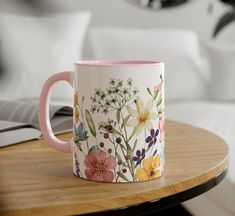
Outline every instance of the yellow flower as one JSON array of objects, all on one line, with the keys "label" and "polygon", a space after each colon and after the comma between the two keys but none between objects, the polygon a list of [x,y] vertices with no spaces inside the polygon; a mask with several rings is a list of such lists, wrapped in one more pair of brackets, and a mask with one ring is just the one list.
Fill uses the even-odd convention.
[{"label": "yellow flower", "polygon": [[77,104],[78,106],[78,91],[76,91],[74,95],[74,108]]},{"label": "yellow flower", "polygon": [[74,110],[74,123],[76,124],[79,120],[79,112],[77,104],[76,107],[75,105],[73,112]]},{"label": "yellow flower", "polygon": [[136,178],[140,181],[143,181],[153,179],[161,176],[160,167],[160,157],[159,155],[155,156],[156,157],[151,156],[143,161],[142,163],[143,167],[138,167],[135,174]]},{"label": "yellow flower", "polygon": [[129,126],[134,127],[134,132],[137,137],[142,131],[145,126],[149,131],[153,128],[152,125],[151,120],[155,120],[158,116],[157,113],[153,112],[152,113],[153,101],[152,99],[149,100],[145,106],[144,106],[143,102],[140,97],[137,96],[136,101],[136,108],[137,110],[132,109],[131,107],[127,106],[127,110],[130,116],[134,118],[135,119],[131,119],[127,122],[126,126]]},{"label": "yellow flower", "polygon": [[78,103],[78,91],[76,91],[74,95],[74,110],[73,108],[74,121],[75,125],[79,120],[79,116]]}]

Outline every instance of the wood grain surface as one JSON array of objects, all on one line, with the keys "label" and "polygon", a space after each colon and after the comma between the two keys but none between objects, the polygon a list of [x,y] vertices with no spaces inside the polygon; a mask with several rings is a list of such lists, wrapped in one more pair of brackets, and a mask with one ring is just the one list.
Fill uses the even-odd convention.
[{"label": "wood grain surface", "polygon": [[[81,214],[100,211],[133,205],[166,197],[187,190],[203,183],[213,178],[226,169],[228,162],[228,150],[227,146],[223,140],[217,136],[207,131],[188,125],[170,121],[167,121],[166,128],[166,141],[165,148],[166,158],[165,171],[163,177],[148,182],[115,184],[109,183],[99,183],[80,179],[72,174],[72,155],[60,153],[48,147],[44,140],[27,142],[0,149],[0,215],[44,215],[68,215]],[[67,141],[72,135],[66,134],[59,137]]]}]

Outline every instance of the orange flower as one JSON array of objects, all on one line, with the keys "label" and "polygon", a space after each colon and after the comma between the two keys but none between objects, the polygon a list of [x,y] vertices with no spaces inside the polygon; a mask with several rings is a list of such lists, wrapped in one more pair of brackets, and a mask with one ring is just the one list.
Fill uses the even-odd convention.
[{"label": "orange flower", "polygon": [[74,108],[73,113],[74,111],[74,123],[76,124],[79,120],[79,113],[78,106],[77,104]]},{"label": "orange flower", "polygon": [[143,167],[138,167],[135,174],[136,178],[140,181],[144,181],[153,179],[161,176],[160,167],[160,157],[159,155],[155,156],[156,157],[150,156],[150,157],[145,159],[142,163]]},{"label": "orange flower", "polygon": [[74,119],[74,123],[77,123],[79,121],[79,117],[78,102],[78,91],[76,91],[74,95],[74,107],[73,111]]},{"label": "orange flower", "polygon": [[74,108],[77,104],[78,106],[78,91],[76,91],[74,95]]}]

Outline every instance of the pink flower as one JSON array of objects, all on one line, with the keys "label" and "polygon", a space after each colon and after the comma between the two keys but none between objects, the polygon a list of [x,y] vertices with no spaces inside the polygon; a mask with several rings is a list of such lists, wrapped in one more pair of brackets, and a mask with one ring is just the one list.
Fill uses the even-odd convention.
[{"label": "pink flower", "polygon": [[164,141],[165,139],[165,129],[164,125],[165,123],[165,119],[164,115],[160,118],[159,123],[160,137],[160,142]]},{"label": "pink flower", "polygon": [[161,80],[161,82],[156,86],[155,86],[154,90],[158,92],[160,92],[162,88],[163,84],[163,80]]},{"label": "pink flower", "polygon": [[85,157],[84,163],[86,167],[85,174],[87,178],[92,180],[108,182],[112,182],[114,178],[114,175],[112,171],[110,171],[110,170],[115,168],[117,164],[115,158],[112,156],[107,156],[106,152],[103,151],[99,149],[100,150],[98,150],[94,152],[89,152]]}]

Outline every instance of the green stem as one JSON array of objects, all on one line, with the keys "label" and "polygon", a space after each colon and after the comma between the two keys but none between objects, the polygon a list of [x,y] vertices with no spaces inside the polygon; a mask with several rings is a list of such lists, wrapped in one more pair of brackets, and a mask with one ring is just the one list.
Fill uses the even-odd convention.
[{"label": "green stem", "polygon": [[113,144],[116,144],[110,139],[109,137],[109,141]]},{"label": "green stem", "polygon": [[114,139],[114,135],[112,133],[112,137],[114,146],[115,154],[115,158],[117,156],[116,145]]},{"label": "green stem", "polygon": [[[82,116],[82,120],[84,129],[86,131],[85,119],[83,113],[83,104],[82,102],[82,107],[78,104],[79,109]],[[87,150],[88,152],[90,148],[89,147],[88,139],[86,139]]]},{"label": "green stem", "polygon": [[82,102],[82,107],[78,104],[79,109],[82,116],[82,121],[84,126],[84,130],[86,128],[84,115],[83,114],[83,104]]},{"label": "green stem", "polygon": [[[123,167],[123,165],[119,165],[119,169],[118,172],[122,172],[121,171]],[[116,182],[117,182],[120,176],[118,174],[116,177]]]},{"label": "green stem", "polygon": [[[131,174],[133,179],[134,179],[134,176],[132,171],[132,167],[130,163],[130,159],[126,160],[128,167],[129,170]],[[119,145],[123,154],[123,155],[125,159],[125,154],[123,150],[123,147],[120,145]],[[129,155],[128,154],[128,156],[129,156]]]},{"label": "green stem", "polygon": [[155,106],[156,104],[157,111],[158,113],[158,106],[156,100],[154,100]]},{"label": "green stem", "polygon": [[150,149],[148,146],[145,151],[146,154]]},{"label": "green stem", "polygon": [[154,144],[151,146],[150,155],[152,155],[153,148]]},{"label": "green stem", "polygon": [[[124,124],[124,130],[126,139],[127,141],[127,133],[126,126]],[[124,120],[124,118],[121,110],[120,111],[121,117],[122,119],[122,123]]]},{"label": "green stem", "polygon": [[135,178],[134,172],[133,161],[133,154],[130,155],[130,160],[129,158],[132,170],[132,173],[133,181],[137,180]]},{"label": "green stem", "polygon": [[97,137],[95,137],[97,145],[99,145],[98,142],[98,141]]},{"label": "green stem", "polygon": [[122,94],[118,93],[119,96],[123,98],[126,103],[126,99],[125,96],[124,98]]},{"label": "green stem", "polygon": [[[131,159],[127,160],[128,167],[133,179],[133,181],[135,181],[134,174],[134,168],[132,163],[133,157],[129,154],[130,153],[126,150],[128,154],[127,154],[130,158]],[[127,145],[128,143],[127,138],[127,134],[125,130],[126,136],[126,137],[123,135],[122,130],[119,123],[118,122],[119,131],[117,131],[121,134],[120,135],[123,139],[126,145],[126,147],[128,150]],[[120,146],[123,152],[123,149],[121,145]],[[122,119],[123,121],[123,116],[121,113]],[[124,151],[123,154],[125,157]],[[125,126],[124,127],[126,130]]]},{"label": "green stem", "polygon": [[[116,147],[114,139],[114,135],[112,133],[112,137],[114,146],[115,154],[115,159],[117,156]],[[116,174],[115,169],[114,167],[114,172],[115,178],[116,180]]]},{"label": "green stem", "polygon": [[136,167],[132,164],[134,163],[133,158],[133,153],[130,153],[130,162],[132,170],[132,173],[133,181],[137,180],[135,178],[134,172],[135,168]]},{"label": "green stem", "polygon": [[80,146],[80,150],[78,146],[76,146],[77,151],[78,153],[78,150],[82,152],[84,155],[85,157],[86,155],[83,151],[81,147]]},{"label": "green stem", "polygon": [[86,141],[88,152],[90,148],[89,147],[88,139],[86,139]]},{"label": "green stem", "polygon": [[[126,149],[124,148],[125,147],[121,145],[117,145],[117,147],[115,149],[115,155],[117,151],[116,151],[118,146],[120,146],[120,148],[125,159],[125,155],[129,155],[127,156],[131,157],[127,160],[126,160],[128,167],[129,170],[132,176],[133,180],[134,181],[135,181],[134,172],[134,168],[132,162],[132,160],[133,156],[129,154],[128,150],[127,149],[127,141],[124,135],[123,134],[119,124],[118,123],[118,127],[120,128],[116,129],[119,133],[119,134],[123,139],[126,145]],[[112,142],[115,146],[114,140],[112,141],[109,137],[110,142]],[[116,134],[111,134],[116,138],[117,138]],[[125,154],[124,149],[126,152],[126,154]]]},{"label": "green stem", "polygon": [[145,136],[145,150],[146,148],[146,128],[144,128]]},{"label": "green stem", "polygon": [[[133,179],[133,181],[135,181],[134,174],[134,170],[132,158],[133,158],[131,154],[130,156],[130,154],[126,149],[127,153],[127,154],[129,158],[127,161],[128,167]],[[127,135],[127,131],[125,125],[124,128],[124,135],[120,125],[119,121],[118,123],[118,130],[116,130],[120,133],[119,134],[123,139],[126,145],[126,147],[128,146],[127,139],[128,139]],[[121,109],[122,111],[122,109],[125,105],[126,101],[124,97],[124,99],[125,103],[124,101],[123,105],[119,99],[118,95],[120,94],[115,94],[115,97],[119,106],[120,113],[121,115],[122,121],[123,123],[124,119]],[[125,154],[122,146],[120,144],[120,147],[124,157],[125,157]],[[121,97],[123,98],[122,95]],[[116,151],[116,147],[115,150]],[[116,154],[116,152],[114,153]],[[114,144],[114,141],[113,142]]]},{"label": "green stem", "polygon": [[116,173],[115,168],[113,169],[114,173],[114,177],[116,180]]},{"label": "green stem", "polygon": [[115,93],[115,95],[116,99],[121,110],[122,105],[120,101],[119,100],[119,99]]},{"label": "green stem", "polygon": [[107,154],[109,154],[106,148],[104,146],[103,148]]}]

